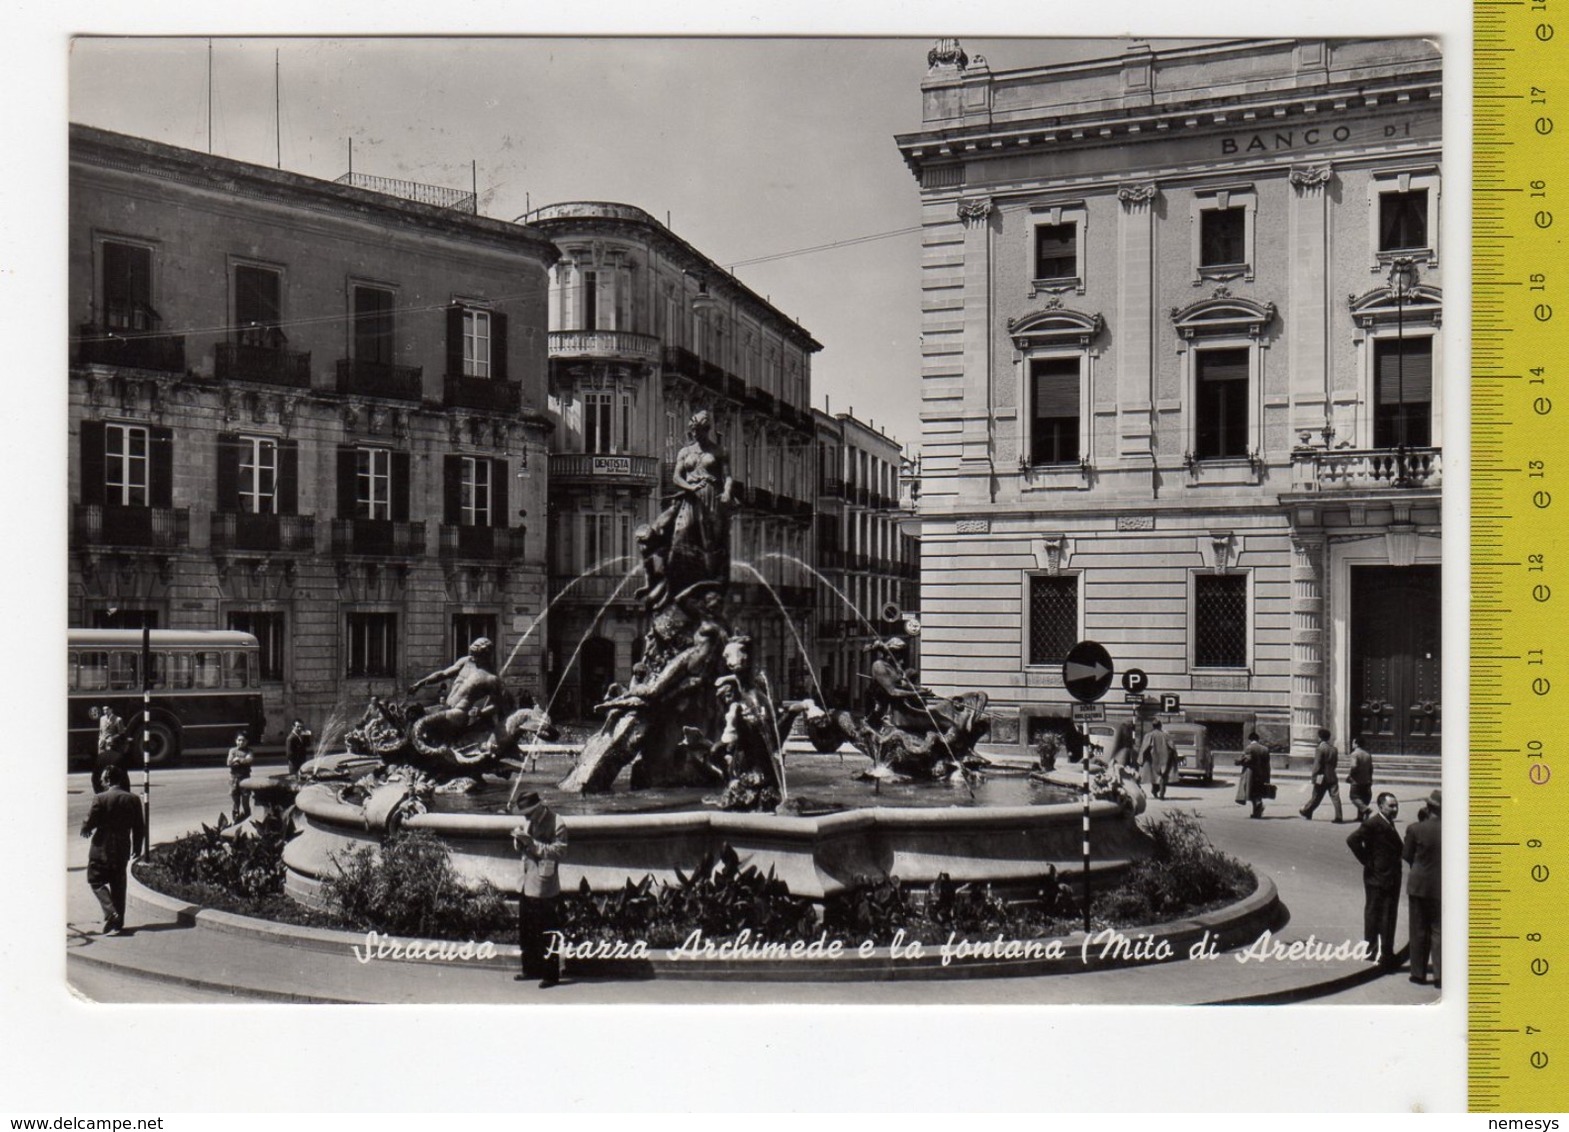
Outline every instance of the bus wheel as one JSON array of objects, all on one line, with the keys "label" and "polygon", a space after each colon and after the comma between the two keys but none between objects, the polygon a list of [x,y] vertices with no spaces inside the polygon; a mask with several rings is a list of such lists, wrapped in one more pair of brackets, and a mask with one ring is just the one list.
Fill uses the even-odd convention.
[{"label": "bus wheel", "polygon": [[[147,729],[147,761],[149,765],[166,765],[177,760],[180,752],[179,738],[169,726],[160,722],[152,722]],[[132,747],[132,758],[139,754],[140,735],[136,734]]]}]

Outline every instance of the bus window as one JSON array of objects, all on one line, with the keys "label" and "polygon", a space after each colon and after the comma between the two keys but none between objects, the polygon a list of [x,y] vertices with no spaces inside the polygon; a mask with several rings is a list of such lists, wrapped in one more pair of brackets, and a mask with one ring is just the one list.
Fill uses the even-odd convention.
[{"label": "bus window", "polygon": [[225,688],[246,688],[250,683],[249,674],[250,658],[247,653],[238,651],[229,651],[224,654],[225,666]]},{"label": "bus window", "polygon": [[151,682],[154,689],[162,689],[167,687],[168,673],[168,654],[162,653],[153,653],[150,658],[151,662],[152,676]]},{"label": "bus window", "polygon": [[83,691],[100,691],[108,688],[108,654],[103,652],[86,652],[81,655],[77,689]]},{"label": "bus window", "polygon": [[192,653],[167,653],[169,687],[173,689],[191,689],[194,683],[194,658]]},{"label": "bus window", "polygon": [[133,651],[109,653],[109,686],[111,690],[136,690],[139,686],[138,674],[139,658]]},{"label": "bus window", "polygon": [[222,687],[222,654],[216,651],[203,651],[194,654],[195,660],[195,687],[199,689],[210,689]]}]

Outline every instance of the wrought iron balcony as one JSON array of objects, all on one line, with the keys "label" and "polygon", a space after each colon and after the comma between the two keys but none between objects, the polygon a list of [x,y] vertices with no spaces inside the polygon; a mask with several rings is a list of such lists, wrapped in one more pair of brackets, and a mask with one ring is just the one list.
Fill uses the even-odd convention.
[{"label": "wrought iron balcony", "polygon": [[549,357],[554,358],[595,358],[632,360],[655,364],[667,357],[674,348],[667,347],[662,350],[659,339],[650,335],[616,330],[571,330],[549,332],[547,337]]},{"label": "wrought iron balcony", "polygon": [[744,380],[735,374],[726,373],[723,378],[725,394],[734,400],[744,402],[746,398],[746,388]]},{"label": "wrought iron balcony", "polygon": [[220,380],[242,380],[294,388],[308,389],[311,385],[310,353],[270,346],[239,342],[217,343],[215,358],[215,376]]},{"label": "wrought iron balcony", "polygon": [[521,383],[464,375],[447,374],[444,379],[444,403],[446,407],[484,410],[505,413],[516,413],[521,407]]},{"label": "wrought iron balcony", "polygon": [[86,365],[102,365],[144,369],[168,373],[185,373],[185,337],[145,331],[116,329],[94,324],[85,324],[78,327],[78,363]]},{"label": "wrought iron balcony", "polygon": [[72,543],[81,546],[181,550],[189,545],[189,511],[184,508],[127,507],[77,504],[73,508]]},{"label": "wrought iron balcony", "polygon": [[701,363],[693,352],[683,347],[675,346],[664,346],[662,352],[662,363],[665,370],[697,380],[701,375]]},{"label": "wrought iron balcony", "polygon": [[593,483],[632,484],[655,488],[660,484],[661,462],[657,457],[633,455],[554,453],[550,455],[549,473],[552,484],[570,481]]},{"label": "wrought iron balcony", "polygon": [[507,561],[521,557],[525,550],[525,528],[519,528],[464,525],[442,525],[439,529],[439,552],[442,557],[457,558],[469,558],[490,561]]},{"label": "wrought iron balcony", "polygon": [[777,414],[777,404],[776,399],[772,393],[764,389],[759,388],[752,391],[752,402],[759,411],[772,415]]},{"label": "wrought iron balcony", "polygon": [[1407,448],[1401,449],[1351,450],[1298,450],[1292,454],[1293,490],[1331,492],[1395,489],[1436,489],[1441,485],[1442,475],[1441,449],[1436,448]]},{"label": "wrought iron balcony", "polygon": [[315,550],[315,522],[313,516],[218,512],[211,513],[211,548],[225,551],[310,552]]},{"label": "wrought iron balcony", "polygon": [[337,391],[341,393],[374,396],[399,400],[418,401],[423,400],[422,381],[422,367],[400,365],[349,358],[338,360],[336,369]]},{"label": "wrought iron balcony", "polygon": [[424,523],[374,519],[332,519],[332,554],[337,555],[369,555],[406,558],[425,555],[426,549]]},{"label": "wrought iron balcony", "polygon": [[775,493],[768,488],[747,486],[745,497],[745,501],[751,508],[761,511],[770,512],[775,509]]},{"label": "wrought iron balcony", "polygon": [[820,497],[837,498],[842,498],[844,493],[845,485],[843,481],[834,477],[827,477],[822,480],[820,487]]},{"label": "wrought iron balcony", "polygon": [[613,600],[615,605],[631,605],[641,603],[641,598],[635,593],[640,582],[610,573],[588,576],[555,574],[551,576],[550,589],[552,595],[561,595],[570,587],[570,591],[559,598],[562,604],[581,604],[597,606]]}]

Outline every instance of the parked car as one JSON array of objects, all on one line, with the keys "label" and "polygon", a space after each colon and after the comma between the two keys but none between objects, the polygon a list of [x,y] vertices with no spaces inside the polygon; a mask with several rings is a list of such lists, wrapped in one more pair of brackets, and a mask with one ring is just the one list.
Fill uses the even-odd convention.
[{"label": "parked car", "polygon": [[1163,728],[1175,746],[1180,756],[1177,774],[1198,776],[1206,785],[1213,781],[1214,760],[1205,725],[1187,722],[1163,723]]}]

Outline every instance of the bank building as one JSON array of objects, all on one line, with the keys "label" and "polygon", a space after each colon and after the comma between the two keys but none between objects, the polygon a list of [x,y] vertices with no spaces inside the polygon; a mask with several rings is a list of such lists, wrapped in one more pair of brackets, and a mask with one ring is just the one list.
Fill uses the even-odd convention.
[{"label": "bank building", "polygon": [[[1376,755],[1437,764],[1442,724],[1440,514],[1443,422],[1440,51],[1429,40],[1263,40],[1170,49],[1139,43],[1108,59],[999,71],[949,39],[929,52],[921,128],[895,140],[918,185],[922,214],[921,648],[923,682],[940,689],[981,688],[993,698],[1000,737],[1027,742],[1069,715],[1060,669],[1068,647],[1085,637],[1105,644],[1120,670],[1142,668],[1150,695],[1176,695],[1187,719],[1206,724],[1217,751],[1238,750],[1253,727],[1277,752],[1308,756],[1323,725],[1342,748],[1359,733]],[[1108,715],[1131,711],[1114,687]]]}]

